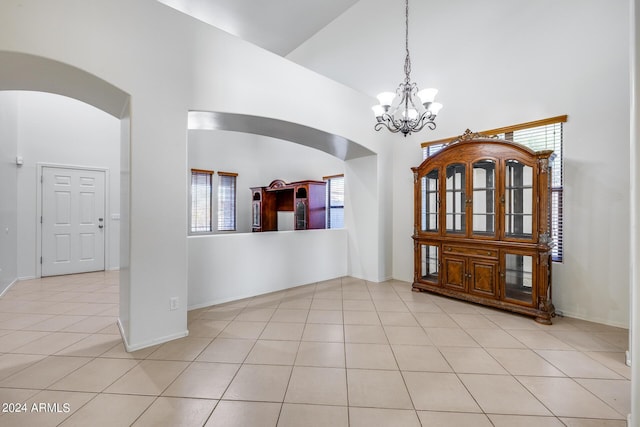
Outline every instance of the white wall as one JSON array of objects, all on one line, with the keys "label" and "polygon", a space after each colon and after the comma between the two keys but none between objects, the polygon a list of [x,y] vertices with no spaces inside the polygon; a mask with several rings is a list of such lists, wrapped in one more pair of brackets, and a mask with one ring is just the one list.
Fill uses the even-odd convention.
[{"label": "white wall", "polygon": [[123,109],[120,124],[120,208],[121,212],[120,229],[120,268],[119,281],[120,285],[119,294],[119,316],[118,320],[121,331],[126,341],[130,339],[131,323],[131,255],[131,162],[130,144],[131,138],[131,114],[130,101],[129,99]]},{"label": "white wall", "polygon": [[[565,125],[565,261],[553,266],[553,298],[557,309],[567,315],[624,327],[628,326],[629,165],[629,19],[628,0],[601,1],[597,0],[534,1],[492,0],[485,2],[451,0],[446,2],[412,2],[410,14],[410,43],[413,79],[422,88],[432,86],[440,89],[438,100],[445,105],[437,120],[439,128],[403,139],[395,134],[388,140],[393,146],[393,277],[402,280],[412,281],[413,182],[410,167],[421,163],[420,142],[459,135],[467,128],[478,131],[565,114],[570,118]],[[404,8],[391,8],[382,0],[361,1],[288,56],[292,60],[371,95],[396,88],[402,79]]]},{"label": "white wall", "polygon": [[[58,61],[85,72],[81,90],[87,92],[93,103],[107,110],[114,98],[103,99],[88,76],[94,75],[116,89],[115,99],[122,93],[130,95],[130,120],[121,122],[130,132],[130,146],[123,158],[129,156],[130,168],[124,173],[130,181],[130,192],[121,196],[129,202],[129,236],[121,236],[129,245],[129,262],[121,274],[121,321],[129,349],[141,348],[185,335],[188,267],[187,224],[187,112],[191,110],[226,112],[267,117],[304,125],[354,141],[377,153],[383,140],[370,127],[369,97],[191,18],[153,0],[101,0],[79,3],[73,0],[61,0],[54,3],[35,0],[8,0],[0,3],[0,54],[4,59],[0,71],[0,89],[8,81],[14,86],[39,86],[58,93],[78,93],[78,82],[61,75],[44,75],[15,67],[20,61],[11,52],[24,53]],[[366,257],[378,259],[383,251],[378,238],[360,253],[352,253],[350,260],[362,264],[372,264]],[[362,211],[367,213],[379,211],[379,199],[374,197]],[[179,298],[178,310],[169,311],[170,298]]]},{"label": "white wall", "polygon": [[119,220],[111,220],[111,214],[120,214],[120,160],[120,125],[118,120],[97,108],[71,98],[42,92],[14,92],[18,100],[18,154],[23,157],[24,163],[18,170],[18,210],[20,214],[18,218],[18,275],[21,279],[37,277],[36,260],[37,188],[38,184],[37,163],[44,163],[67,166],[76,166],[106,168],[109,172],[107,203],[109,210],[106,214],[107,248],[105,269],[117,269],[119,265]]},{"label": "white wall", "polygon": [[0,92],[0,231],[0,295],[18,278],[17,267],[17,247],[18,243],[17,234],[18,229],[17,192],[17,168],[16,161],[18,142],[18,128],[17,124],[18,104],[15,92]]},{"label": "white wall", "polygon": [[188,237],[189,255],[189,283],[188,304],[191,309],[267,293],[346,275],[347,269],[347,231],[343,229],[331,229],[327,230],[310,230],[231,234]]},{"label": "white wall", "polygon": [[628,418],[628,426],[640,424],[640,362],[640,304],[640,220],[639,216],[640,206],[640,146],[639,142],[640,134],[640,85],[640,45],[638,44],[639,28],[637,23],[640,18],[640,1],[634,0],[630,2],[630,12],[631,29],[630,40],[631,68],[630,79],[631,83],[630,142],[630,159],[631,214],[630,227],[631,240],[629,249],[631,264],[630,268],[631,288],[629,293],[631,317],[629,343],[629,351],[627,355],[627,364],[631,366],[631,413]]},{"label": "white wall", "polygon": [[[380,281],[379,271],[380,263],[378,248],[376,244],[381,236],[379,227],[380,213],[378,209],[372,208],[378,205],[379,196],[377,185],[379,175],[377,156],[369,156],[345,162],[345,195],[349,195],[349,203],[345,205],[345,226],[349,231],[349,275],[372,281]],[[360,258],[358,254],[368,255]]]}]

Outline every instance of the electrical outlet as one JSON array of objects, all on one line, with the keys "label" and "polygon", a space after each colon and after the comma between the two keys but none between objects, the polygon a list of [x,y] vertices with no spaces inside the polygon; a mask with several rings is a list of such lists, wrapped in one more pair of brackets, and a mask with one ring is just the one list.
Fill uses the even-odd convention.
[{"label": "electrical outlet", "polygon": [[170,299],[170,309],[171,311],[179,309],[178,308],[178,297],[173,297],[171,298]]}]

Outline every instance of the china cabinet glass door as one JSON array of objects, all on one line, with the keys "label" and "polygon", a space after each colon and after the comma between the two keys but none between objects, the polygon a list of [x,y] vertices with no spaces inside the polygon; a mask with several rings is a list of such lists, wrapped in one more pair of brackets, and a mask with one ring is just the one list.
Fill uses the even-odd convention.
[{"label": "china cabinet glass door", "polygon": [[515,300],[527,303],[532,304],[533,266],[533,256],[529,255],[506,253],[505,256],[505,298]]},{"label": "china cabinet glass door", "polygon": [[306,213],[307,212],[306,205],[303,201],[298,201],[296,205],[295,212],[295,228],[298,230],[302,230],[306,229],[307,222]]},{"label": "china cabinet glass door", "polygon": [[421,231],[427,231],[432,232],[438,230],[439,204],[440,204],[439,195],[439,173],[438,169],[434,169],[421,178]]},{"label": "china cabinet glass door", "polygon": [[533,168],[516,160],[507,160],[505,174],[505,193],[504,197],[505,211],[505,236],[516,238],[532,238],[533,222]]},{"label": "china cabinet glass door", "polygon": [[253,218],[252,222],[252,226],[255,227],[260,227],[260,202],[253,202],[252,207],[252,218]]},{"label": "china cabinet glass door", "polygon": [[466,219],[465,164],[451,164],[446,167],[446,229],[447,233],[462,234],[466,233]]},{"label": "china cabinet glass door", "polygon": [[420,245],[421,249],[421,271],[420,275],[421,279],[434,282],[438,282],[439,271],[438,246],[423,244]]},{"label": "china cabinet glass door", "polygon": [[495,214],[495,162],[492,160],[481,160],[473,164],[473,175],[472,179],[473,187],[473,216],[472,233],[477,235],[494,236],[496,231],[495,222],[496,219]]}]

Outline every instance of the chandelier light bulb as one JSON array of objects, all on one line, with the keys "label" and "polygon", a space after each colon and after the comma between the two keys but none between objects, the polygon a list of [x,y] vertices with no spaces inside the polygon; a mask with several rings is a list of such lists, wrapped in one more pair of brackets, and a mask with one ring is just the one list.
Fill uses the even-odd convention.
[{"label": "chandelier light bulb", "polygon": [[428,88],[422,90],[417,93],[417,95],[421,100],[423,105],[428,103],[432,103],[434,101],[435,97],[438,92],[438,89],[432,88]]},{"label": "chandelier light bulb", "polygon": [[375,105],[371,107],[374,113],[377,118],[382,116],[386,111],[384,107],[381,105]]},{"label": "chandelier light bulb", "polygon": [[435,102],[431,103],[428,109],[434,117],[437,115],[442,108],[444,106],[440,103]]},{"label": "chandelier light bulb", "polygon": [[396,94],[392,92],[383,92],[377,95],[378,102],[379,101],[381,106],[389,108],[392,104]]}]

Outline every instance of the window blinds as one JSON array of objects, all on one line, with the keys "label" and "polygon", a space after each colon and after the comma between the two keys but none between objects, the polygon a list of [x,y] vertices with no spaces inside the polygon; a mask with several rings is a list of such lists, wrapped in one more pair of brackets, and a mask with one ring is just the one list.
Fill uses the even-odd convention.
[{"label": "window blinds", "polygon": [[218,231],[236,231],[236,180],[237,174],[218,172],[219,177],[218,188]]},{"label": "window blinds", "polygon": [[344,176],[335,176],[333,177],[325,177],[327,184],[327,204],[328,208],[327,223],[327,228],[344,228]]},{"label": "window blinds", "polygon": [[213,171],[198,170],[194,169],[191,172],[191,226],[190,228],[192,233],[205,232],[212,232],[212,181]]}]

